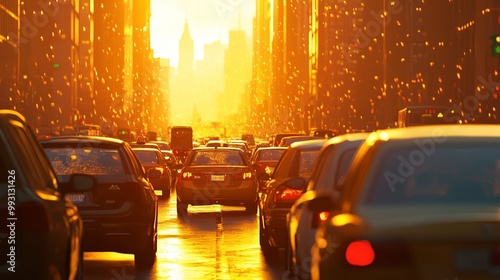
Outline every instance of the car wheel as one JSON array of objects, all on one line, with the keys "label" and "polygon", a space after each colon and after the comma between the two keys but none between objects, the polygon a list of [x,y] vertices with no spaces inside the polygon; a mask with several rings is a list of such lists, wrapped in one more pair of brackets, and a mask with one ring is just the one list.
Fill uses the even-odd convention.
[{"label": "car wheel", "polygon": [[263,228],[261,219],[259,219],[259,238],[261,249],[264,255],[264,257],[270,261],[274,261],[278,259],[279,258],[276,258],[278,253],[278,249],[270,246],[269,241],[265,232],[264,228]]},{"label": "car wheel", "polygon": [[188,206],[187,204],[183,203],[177,198],[176,208],[177,210],[177,215],[179,216],[183,216],[187,214],[187,210]]},{"label": "car wheel", "polygon": [[77,272],[75,279],[76,280],[82,280],[83,278],[83,265],[84,255],[83,250],[80,245],[80,247],[79,258]]},{"label": "car wheel", "polygon": [[257,214],[258,204],[258,202],[252,202],[254,203],[250,203],[245,205],[246,211],[248,214],[255,215]]},{"label": "car wheel", "polygon": [[154,229],[148,238],[145,248],[139,252],[134,255],[135,263],[136,268],[143,269],[148,269],[152,267],[156,259],[157,237],[157,233],[156,235]]},{"label": "car wheel", "polygon": [[296,267],[293,262],[292,257],[292,252],[291,245],[289,241],[287,241],[287,244],[285,248],[286,265],[286,269],[288,276],[287,280],[288,279],[300,279],[297,277],[296,268]]}]

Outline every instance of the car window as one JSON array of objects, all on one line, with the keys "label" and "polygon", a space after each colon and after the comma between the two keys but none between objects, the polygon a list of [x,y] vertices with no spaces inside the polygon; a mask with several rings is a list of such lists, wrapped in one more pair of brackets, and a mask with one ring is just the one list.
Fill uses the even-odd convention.
[{"label": "car window", "polygon": [[259,154],[259,158],[258,156],[259,161],[266,161],[275,160],[279,160],[282,155],[284,154],[285,150],[286,149],[282,149],[280,150],[262,150]]},{"label": "car window", "polygon": [[148,165],[155,164],[159,164],[160,162],[160,160],[155,152],[147,151],[134,150],[134,152],[142,164]]},{"label": "car window", "polygon": [[191,159],[190,165],[231,165],[240,166],[247,165],[241,154],[238,150],[229,150],[213,149],[215,150],[199,151],[196,152]]},{"label": "car window", "polygon": [[307,178],[310,178],[314,164],[319,154],[319,150],[315,151],[302,151],[300,154],[297,177]]},{"label": "car window", "polygon": [[54,147],[44,148],[47,156],[51,162],[54,169],[58,175],[70,175],[74,173],[80,173],[92,175],[125,175],[125,170],[122,158],[118,150],[109,148],[89,146],[80,146],[78,147]]},{"label": "car window", "polygon": [[332,187],[334,187],[338,185],[343,179],[351,163],[355,153],[357,149],[354,148],[343,151],[341,155],[338,163],[336,166],[337,169],[335,173],[335,177],[333,182],[332,183]]},{"label": "car window", "polygon": [[290,172],[291,172],[293,164],[294,164],[293,160],[295,153],[298,150],[294,149],[288,149],[283,155],[280,159],[275,169],[272,174],[272,178],[287,178],[291,176],[292,176]]}]

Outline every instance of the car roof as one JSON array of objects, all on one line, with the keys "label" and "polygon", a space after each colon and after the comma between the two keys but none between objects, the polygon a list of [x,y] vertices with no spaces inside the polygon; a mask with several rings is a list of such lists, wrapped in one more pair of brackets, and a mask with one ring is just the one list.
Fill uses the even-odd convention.
[{"label": "car roof", "polygon": [[365,133],[352,133],[340,135],[327,140],[326,145],[334,145],[343,142],[350,141],[348,142],[355,141],[364,140],[371,134],[367,132],[363,132]]},{"label": "car roof", "polygon": [[192,151],[196,151],[211,150],[232,150],[241,152],[243,151],[239,148],[233,147],[195,147],[197,148],[193,148]]},{"label": "car roof", "polygon": [[0,109],[0,116],[2,120],[16,120],[21,122],[26,123],[26,120],[24,116],[18,112],[13,110],[7,109]]},{"label": "car roof", "polygon": [[288,147],[280,146],[264,146],[266,147],[261,147],[257,148],[256,152],[257,151],[266,150],[284,150],[288,149]]},{"label": "car roof", "polygon": [[433,125],[417,126],[398,128],[386,129],[373,132],[368,136],[368,141],[389,141],[399,139],[430,138],[435,138],[437,139],[445,137],[468,137],[472,138],[489,137],[500,137],[500,125],[496,124],[444,124],[440,125]]},{"label": "car roof", "polygon": [[104,142],[112,144],[122,144],[126,141],[120,139],[108,137],[98,136],[56,136],[48,138],[40,139],[39,142],[54,142],[77,143],[82,141],[89,142]]},{"label": "car roof", "polygon": [[131,147],[133,151],[146,151],[153,152],[157,153],[155,152],[161,153],[158,149],[154,148],[146,147]]},{"label": "car roof", "polygon": [[291,144],[290,144],[289,148],[305,149],[312,148],[320,148],[325,144],[327,140],[325,139],[316,139],[312,140],[307,140],[295,142]]}]

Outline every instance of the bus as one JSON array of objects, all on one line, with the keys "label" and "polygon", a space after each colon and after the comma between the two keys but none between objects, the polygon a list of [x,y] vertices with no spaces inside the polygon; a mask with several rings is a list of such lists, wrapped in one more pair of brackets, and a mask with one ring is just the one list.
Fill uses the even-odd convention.
[{"label": "bus", "polygon": [[175,156],[183,162],[188,154],[193,148],[193,130],[191,126],[173,126],[170,131],[170,145],[173,152]]},{"label": "bus", "polygon": [[436,124],[456,124],[461,123],[462,118],[460,112],[457,112],[453,107],[447,106],[410,106],[400,110],[398,113],[398,127],[403,127],[416,126]]}]

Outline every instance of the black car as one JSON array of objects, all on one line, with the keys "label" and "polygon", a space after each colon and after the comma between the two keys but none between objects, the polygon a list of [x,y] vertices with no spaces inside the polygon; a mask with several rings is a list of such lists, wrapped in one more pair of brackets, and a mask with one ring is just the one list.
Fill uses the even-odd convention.
[{"label": "black car", "polygon": [[312,170],[321,149],[326,141],[324,138],[317,140],[309,140],[292,143],[281,157],[271,176],[264,172],[257,175],[258,179],[270,179],[267,183],[260,198],[259,206],[260,214],[259,221],[260,243],[261,248],[266,257],[270,257],[274,256],[279,248],[285,248],[287,244],[287,232],[286,217],[295,200],[301,196],[312,173]]},{"label": "black car", "polygon": [[83,255],[81,246],[83,233],[83,223],[77,207],[70,200],[65,197],[65,193],[70,192],[75,193],[92,189],[96,180],[91,176],[79,174],[68,176],[66,183],[61,183],[57,181],[55,173],[37,141],[35,135],[26,122],[25,118],[16,111],[8,110],[0,110],[0,201],[0,218],[3,224],[0,230],[0,279],[62,279],[67,280],[82,279],[82,271]]},{"label": "black car", "polygon": [[152,169],[146,174],[140,162],[127,142],[117,139],[92,136],[69,136],[39,140],[54,168],[59,179],[64,182],[74,173],[81,173],[93,175],[97,180],[97,184],[92,191],[78,194],[69,194],[70,198],[78,207],[84,222],[84,234],[85,238],[83,244],[84,251],[112,251],[122,253],[134,254],[136,268],[150,267],[156,259],[157,242],[158,200],[153,187],[148,178],[158,178],[160,174],[159,170]]}]

